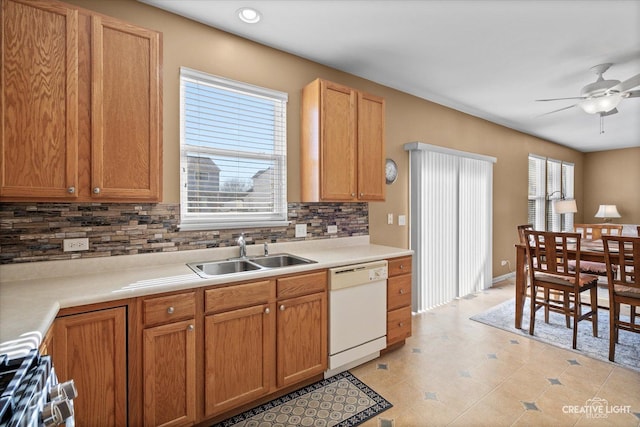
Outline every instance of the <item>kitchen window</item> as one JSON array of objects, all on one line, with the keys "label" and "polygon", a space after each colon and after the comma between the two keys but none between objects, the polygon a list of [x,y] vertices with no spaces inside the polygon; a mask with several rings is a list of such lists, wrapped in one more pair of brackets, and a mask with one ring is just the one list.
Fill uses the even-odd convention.
[{"label": "kitchen window", "polygon": [[574,164],[530,154],[528,170],[528,222],[534,225],[535,230],[562,231],[573,231],[574,213],[559,214],[555,213],[553,207],[553,202],[557,200],[574,198]]},{"label": "kitchen window", "polygon": [[181,130],[181,212],[180,229],[185,230],[284,226],[287,222],[286,155],[286,108],[288,94],[208,74],[182,67],[180,72]]}]

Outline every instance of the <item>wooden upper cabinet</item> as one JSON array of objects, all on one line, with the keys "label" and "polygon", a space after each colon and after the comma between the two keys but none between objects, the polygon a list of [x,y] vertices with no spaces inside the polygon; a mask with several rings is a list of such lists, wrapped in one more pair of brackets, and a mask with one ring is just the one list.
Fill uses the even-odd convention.
[{"label": "wooden upper cabinet", "polygon": [[2,0],[1,36],[2,58],[0,65],[1,81],[0,198],[23,198],[76,199],[78,191],[78,12],[57,3],[10,0]]},{"label": "wooden upper cabinet", "polygon": [[92,72],[91,101],[92,120],[91,183],[93,197],[107,198],[159,200],[161,159],[160,142],[160,77],[159,72],[160,36],[157,32],[139,28],[114,19],[100,16],[92,16],[92,45],[91,66]]},{"label": "wooden upper cabinet", "polygon": [[301,137],[301,193],[302,201],[310,202],[321,201],[372,201],[385,199],[384,172],[384,99],[341,85],[323,80],[317,79],[304,88],[302,94]]},{"label": "wooden upper cabinet", "polygon": [[138,27],[77,7],[47,0],[2,0],[2,85],[0,159],[0,198],[4,201],[160,201],[162,196],[161,73],[160,33]]}]

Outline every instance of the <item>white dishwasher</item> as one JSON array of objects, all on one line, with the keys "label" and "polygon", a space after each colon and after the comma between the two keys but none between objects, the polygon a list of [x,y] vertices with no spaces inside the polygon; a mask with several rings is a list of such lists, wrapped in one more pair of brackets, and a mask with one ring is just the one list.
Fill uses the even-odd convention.
[{"label": "white dishwasher", "polygon": [[329,269],[329,357],[328,370],[324,373],[326,378],[378,357],[381,350],[386,347],[386,305],[388,268],[387,261],[376,261]]}]

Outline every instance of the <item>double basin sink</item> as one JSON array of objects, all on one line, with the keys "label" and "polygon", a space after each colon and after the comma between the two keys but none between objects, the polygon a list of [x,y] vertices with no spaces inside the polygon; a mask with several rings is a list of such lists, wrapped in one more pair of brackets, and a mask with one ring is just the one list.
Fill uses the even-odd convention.
[{"label": "double basin sink", "polygon": [[188,263],[187,266],[189,267],[200,276],[204,278],[211,278],[223,275],[285,267],[299,265],[316,263],[317,262],[290,254],[284,253],[277,254],[244,258],[235,258],[218,261]]}]

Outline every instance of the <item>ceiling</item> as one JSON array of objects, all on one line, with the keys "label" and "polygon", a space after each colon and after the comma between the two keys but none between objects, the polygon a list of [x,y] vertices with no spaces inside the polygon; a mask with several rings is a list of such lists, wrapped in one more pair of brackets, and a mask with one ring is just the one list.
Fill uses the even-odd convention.
[{"label": "ceiling", "polygon": [[[603,118],[604,133],[600,133],[600,116],[588,114],[576,107],[548,115],[542,114],[576,104],[575,100],[536,102],[535,99],[579,96],[582,87],[597,80],[590,68],[601,63],[615,64],[604,74],[605,79],[626,80],[640,73],[640,0],[368,0],[232,0],[139,0],[225,31],[493,122],[585,152],[640,146],[640,97],[623,99],[618,108],[619,113]],[[261,22],[251,25],[238,20],[236,11],[243,6],[255,7],[262,15]]]}]

